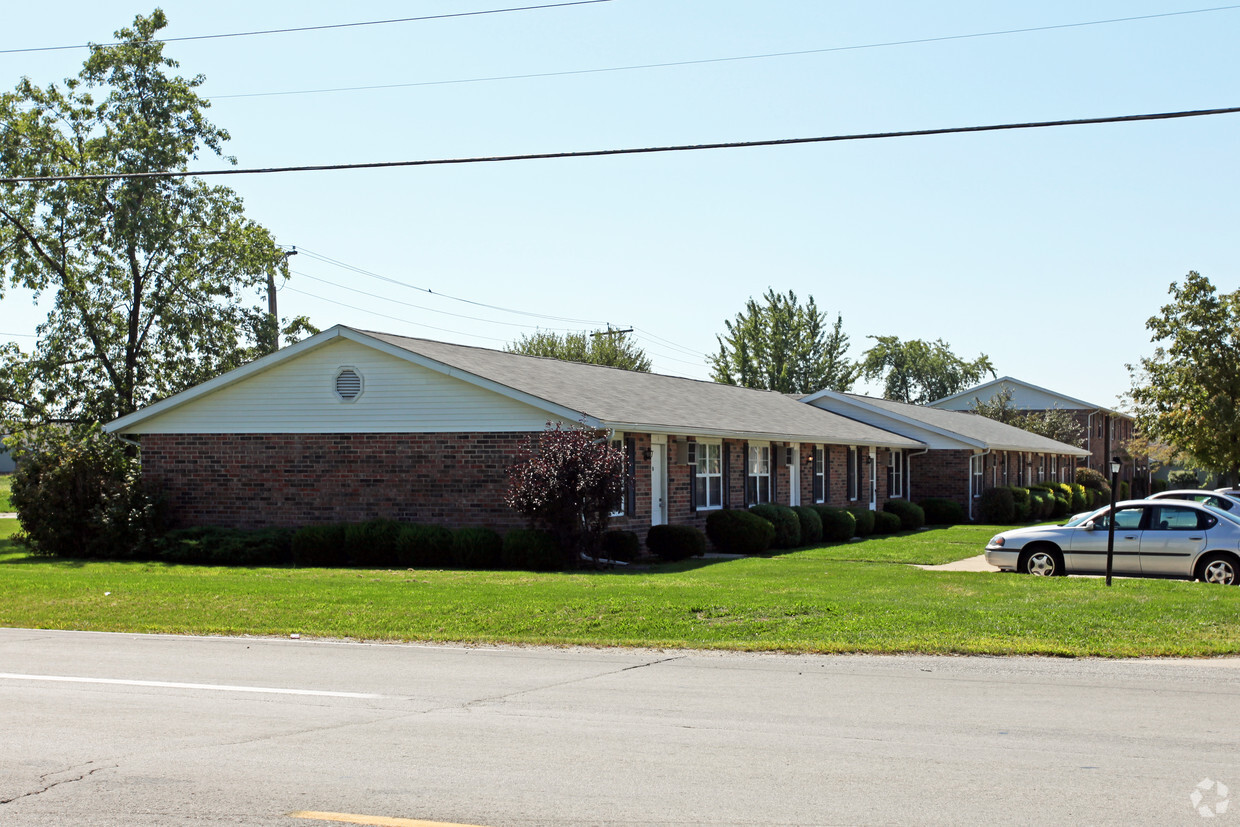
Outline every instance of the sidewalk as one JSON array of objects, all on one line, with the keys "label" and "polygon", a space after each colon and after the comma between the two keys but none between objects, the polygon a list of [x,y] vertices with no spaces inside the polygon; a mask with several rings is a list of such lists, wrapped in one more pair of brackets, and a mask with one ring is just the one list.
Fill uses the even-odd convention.
[{"label": "sidewalk", "polygon": [[976,556],[941,565],[917,565],[916,567],[930,571],[955,571],[978,572],[999,572],[999,569],[986,563],[985,554],[980,554]]}]

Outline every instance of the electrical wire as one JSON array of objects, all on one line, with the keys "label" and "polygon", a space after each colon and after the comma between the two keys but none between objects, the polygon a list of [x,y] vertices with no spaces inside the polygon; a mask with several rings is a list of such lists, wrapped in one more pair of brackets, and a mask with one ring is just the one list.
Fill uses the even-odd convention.
[{"label": "electrical wire", "polygon": [[1215,109],[1049,121],[939,128],[893,132],[852,134],[812,137],[615,149],[401,161],[289,166],[283,167],[230,169],[15,177],[0,177],[0,184],[153,178],[174,178],[372,169],[579,158],[796,145],[803,144],[915,137],[1070,126],[1077,126],[1188,118],[1239,113],[1240,106]]},{"label": "electrical wire", "polygon": [[1155,14],[954,35],[801,50],[608,67],[586,69],[440,80],[311,89],[212,95],[211,100],[335,93],[507,81],[633,71],[730,62],[760,60],[838,52],[885,48],[1049,31],[1139,21],[1185,15],[1210,13],[1240,9],[1240,4],[1216,7]]},{"label": "electrical wire", "polygon": [[[549,4],[431,15],[427,16],[311,26],[249,31],[206,35],[159,38],[151,41],[166,43],[292,33],[424,21],[548,9],[608,2],[613,0],[572,0],[567,2]],[[114,42],[105,44],[78,44],[58,46],[6,49],[0,50],[0,54],[10,54],[68,50],[97,47],[113,47],[125,44]]]},{"label": "electrical wire", "polygon": [[498,338],[468,333],[461,331],[414,322],[406,318],[398,317],[351,305],[291,287],[285,288],[290,292],[296,293],[340,307],[353,310],[371,315],[396,321],[406,324],[447,333],[498,342],[505,342],[506,340]]},{"label": "electrical wire", "polygon": [[523,311],[476,301],[454,296],[404,282],[342,262],[302,247],[299,251],[317,260],[363,275],[406,288],[471,305],[528,317],[573,324],[592,325],[599,328],[609,325],[608,321],[598,320],[582,319]]}]

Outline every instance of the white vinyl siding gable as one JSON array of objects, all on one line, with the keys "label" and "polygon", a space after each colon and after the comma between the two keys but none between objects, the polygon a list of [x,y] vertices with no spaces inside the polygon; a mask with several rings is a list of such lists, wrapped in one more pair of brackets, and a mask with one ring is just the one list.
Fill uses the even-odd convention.
[{"label": "white vinyl siding gable", "polygon": [[[360,433],[506,431],[541,431],[552,417],[548,412],[343,338],[145,420],[133,430],[143,433]],[[336,380],[343,366],[359,372],[365,391],[349,403],[336,394]]]}]

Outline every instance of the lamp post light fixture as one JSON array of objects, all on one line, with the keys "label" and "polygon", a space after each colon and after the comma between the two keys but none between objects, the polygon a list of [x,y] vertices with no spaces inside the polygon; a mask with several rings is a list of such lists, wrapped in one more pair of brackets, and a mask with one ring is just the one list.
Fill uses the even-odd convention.
[{"label": "lamp post light fixture", "polygon": [[1113,557],[1114,547],[1116,492],[1118,481],[1118,476],[1121,465],[1119,457],[1113,457],[1110,462],[1111,478],[1111,488],[1110,507],[1108,523],[1108,535],[1106,565],[1106,585],[1111,587],[1112,579]]}]

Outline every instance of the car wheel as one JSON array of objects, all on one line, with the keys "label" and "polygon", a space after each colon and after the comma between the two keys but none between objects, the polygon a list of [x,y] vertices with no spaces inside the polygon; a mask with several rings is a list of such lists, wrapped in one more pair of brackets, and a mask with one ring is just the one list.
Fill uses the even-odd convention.
[{"label": "car wheel", "polygon": [[1198,578],[1201,582],[1228,585],[1236,585],[1240,580],[1240,572],[1235,558],[1225,554],[1216,554],[1205,557],[1199,565]]},{"label": "car wheel", "polygon": [[1063,574],[1063,565],[1060,559],[1054,552],[1044,548],[1037,548],[1026,552],[1021,556],[1019,564],[1019,571],[1028,574],[1042,576],[1051,576]]}]

